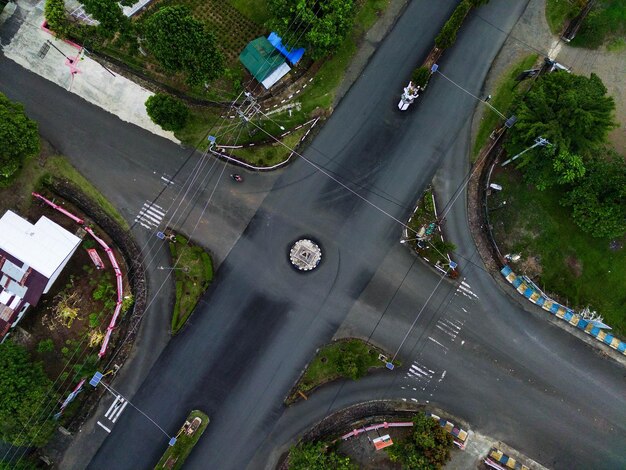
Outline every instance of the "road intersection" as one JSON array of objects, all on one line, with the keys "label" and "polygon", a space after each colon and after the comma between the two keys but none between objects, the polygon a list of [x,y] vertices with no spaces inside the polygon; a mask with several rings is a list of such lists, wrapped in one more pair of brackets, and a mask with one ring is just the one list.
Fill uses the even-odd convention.
[{"label": "road intersection", "polygon": [[[474,428],[503,440],[547,466],[558,468],[619,468],[625,460],[626,413],[623,370],[576,339],[512,302],[482,267],[467,228],[464,196],[460,198],[447,217],[446,230],[455,244],[464,279],[458,283],[445,281],[398,243],[402,227],[301,160],[272,175],[246,175],[245,185],[219,184],[215,202],[196,238],[217,251],[220,268],[216,279],[192,317],[190,327],[169,341],[165,334],[168,320],[167,290],[147,312],[133,357],[119,378],[117,388],[172,434],[192,407],[210,414],[211,424],[187,462],[187,468],[235,469],[268,467],[300,433],[332,411],[357,402],[383,397],[434,403],[471,423]],[[408,215],[417,195],[436,176],[443,201],[449,201],[467,173],[470,121],[475,103],[461,92],[435,80],[410,114],[401,115],[395,108],[398,92],[413,66],[425,55],[434,35],[456,2],[412,1],[305,155],[384,211],[403,221]],[[171,144],[120,122],[3,60],[0,64],[0,90],[25,104],[31,116],[40,122],[41,131],[132,220],[163,186],[161,175],[175,182],[166,186],[163,199],[168,202],[191,169],[187,165],[177,177],[172,176],[187,154]],[[408,331],[408,339],[399,353],[404,366],[393,371],[383,370],[357,382],[338,382],[318,391],[308,400],[285,410],[283,398],[317,347],[339,334],[367,337],[389,351],[395,351]],[[83,455],[63,462],[64,468],[152,468],[167,444],[163,435],[142,417],[126,410],[108,434],[90,421],[79,440]],[[471,18],[440,65],[448,75],[477,92],[503,40],[502,34]],[[287,256],[289,243],[303,236],[315,237],[324,251],[324,260],[316,270],[303,276],[290,267]],[[493,1],[480,12],[506,32],[512,28],[528,2]],[[210,176],[197,195],[198,200],[206,198],[218,176]],[[180,223],[183,228],[192,225],[200,214],[196,207]],[[134,230],[141,244],[150,233],[140,226]],[[413,328],[409,330],[429,295],[433,296]],[[151,271],[151,289],[159,284],[158,271]]]}]

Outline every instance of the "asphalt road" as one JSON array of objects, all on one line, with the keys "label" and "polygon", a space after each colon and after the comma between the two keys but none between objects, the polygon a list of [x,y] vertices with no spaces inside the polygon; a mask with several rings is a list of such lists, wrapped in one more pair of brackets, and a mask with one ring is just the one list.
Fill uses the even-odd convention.
[{"label": "asphalt road", "polygon": [[[199,407],[211,416],[211,425],[189,459],[186,468],[219,469],[262,468],[299,433],[332,409],[363,400],[382,397],[428,400],[468,420],[479,431],[500,438],[539,461],[555,468],[617,468],[623,466],[626,416],[623,369],[603,359],[578,340],[516,306],[483,271],[467,232],[462,197],[446,223],[457,246],[466,285],[463,289],[443,280],[399,353],[405,367],[393,372],[383,371],[359,382],[338,383],[316,393],[310,400],[285,411],[281,401],[314,351],[340,329],[368,337],[394,352],[440,278],[397,243],[402,229],[391,219],[299,160],[279,175],[264,200],[266,177],[247,178],[245,187],[221,185],[214,212],[215,223],[230,227],[231,238],[221,241],[225,255],[216,281],[191,319],[191,326],[169,342],[152,367],[132,401],[173,435],[190,409]],[[452,194],[467,171],[466,159],[473,100],[437,77],[419,103],[404,115],[396,111],[398,93],[413,67],[426,53],[432,38],[456,2],[413,1],[305,155],[386,212],[402,220],[408,215],[415,197],[441,167],[438,179],[449,182],[443,193]],[[160,185],[153,172],[169,172],[185,156],[162,150],[169,144],[133,129],[126,139],[117,137],[126,127],[103,118],[103,114],[92,108],[79,117],[87,121],[82,146],[59,137],[58,146],[74,160],[85,159],[80,167],[121,207],[139,207]],[[96,469],[151,468],[166,446],[167,438],[142,416],[127,409],[89,466]],[[505,37],[474,15],[441,65],[443,71],[476,92]],[[304,234],[318,239],[325,253],[322,265],[314,272],[303,276],[289,268],[286,255],[291,242]],[[501,0],[478,10],[505,31],[511,28],[527,3]],[[255,213],[240,238],[222,205],[240,202],[242,216]],[[133,147],[126,172],[116,173],[120,141]],[[55,136],[57,123],[42,109],[42,131]],[[0,87],[19,95],[5,76],[8,65],[0,62]],[[105,119],[110,132],[89,134],[94,119]],[[199,233],[210,244],[216,236],[209,222]],[[146,183],[115,181],[143,171]],[[114,142],[110,164],[95,162],[106,154],[107,142]],[[43,98],[49,91],[43,82],[32,79]],[[33,108],[30,91],[21,93],[31,113]],[[58,105],[67,106],[66,96],[59,91]],[[82,102],[66,118],[87,108]],[[90,436],[95,440],[106,436],[96,429]]]}]

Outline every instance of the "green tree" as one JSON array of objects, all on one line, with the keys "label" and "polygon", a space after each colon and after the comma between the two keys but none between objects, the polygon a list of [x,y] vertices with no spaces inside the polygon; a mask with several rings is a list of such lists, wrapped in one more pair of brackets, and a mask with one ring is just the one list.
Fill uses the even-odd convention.
[{"label": "green tree", "polygon": [[84,7],[86,12],[93,16],[99,22],[98,29],[103,36],[108,37],[112,37],[116,32],[125,30],[129,27],[130,22],[124,14],[120,5],[116,0],[80,0]]},{"label": "green tree", "polygon": [[290,470],[351,470],[356,468],[350,461],[349,457],[343,457],[333,451],[329,450],[323,442],[315,443],[302,443],[290,449],[288,468]]},{"label": "green tree", "polygon": [[626,233],[626,165],[622,157],[613,151],[605,150],[606,155],[587,159],[586,164],[586,174],[565,196],[561,202],[564,206],[572,208],[574,222],[585,232],[594,237],[619,237]]},{"label": "green tree", "polygon": [[147,99],[145,104],[147,112],[151,119],[165,130],[173,131],[177,131],[183,128],[188,120],[189,112],[188,108],[179,100],[169,95],[163,94],[155,94]]},{"label": "green tree", "polygon": [[143,27],[146,44],[148,48],[166,70],[176,73],[182,71],[187,74],[187,83],[192,86],[198,85],[216,79],[224,73],[224,59],[216,44],[215,37],[205,26],[202,22],[194,18],[187,7],[181,5],[162,8],[145,20]]},{"label": "green tree", "polygon": [[[615,127],[613,119],[614,101],[607,93],[607,89],[597,75],[593,74],[589,77],[571,74],[564,71],[557,71],[541,77],[519,106],[517,113],[517,122],[510,132],[510,138],[507,144],[507,152],[512,155],[529,146],[538,136],[548,139],[550,143],[556,147],[557,153],[566,150],[577,155],[583,155],[596,144],[605,141],[608,131]],[[528,152],[522,157],[522,161],[537,157],[541,152],[533,150]]]},{"label": "green tree", "polygon": [[67,37],[68,34],[69,24],[66,16],[64,0],[46,0],[44,11],[44,15],[49,29],[55,32],[57,36],[62,38]]},{"label": "green tree", "polygon": [[411,435],[404,439],[387,448],[387,450],[390,460],[401,463],[404,469],[419,470],[432,470],[441,468],[450,457],[450,452],[453,442],[453,437],[433,419],[420,412],[414,419]]},{"label": "green tree", "polygon": [[45,445],[54,431],[56,422],[51,419],[49,405],[56,402],[58,397],[52,391],[52,384],[45,374],[41,364],[32,362],[25,348],[10,341],[6,341],[0,345],[0,438],[8,443],[19,446],[35,446],[39,447]]},{"label": "green tree", "polygon": [[54,343],[52,339],[48,338],[49,339],[42,340],[38,343],[37,348],[37,352],[41,354],[43,354],[54,351]]},{"label": "green tree", "polygon": [[277,32],[290,48],[302,46],[307,48],[311,57],[318,59],[334,52],[343,41],[352,28],[356,11],[356,6],[354,0],[268,0],[268,8],[273,18],[268,23],[268,28]]},{"label": "green tree", "polygon": [[564,149],[557,151],[557,146],[550,146],[538,152],[534,158],[523,161],[518,167],[523,170],[526,181],[536,186],[538,190],[542,191],[555,185],[572,184],[584,176],[586,170],[583,158]]},{"label": "green tree", "polygon": [[26,116],[22,105],[11,101],[0,92],[0,187],[7,187],[17,175],[25,159],[39,153],[40,146],[37,123]]}]

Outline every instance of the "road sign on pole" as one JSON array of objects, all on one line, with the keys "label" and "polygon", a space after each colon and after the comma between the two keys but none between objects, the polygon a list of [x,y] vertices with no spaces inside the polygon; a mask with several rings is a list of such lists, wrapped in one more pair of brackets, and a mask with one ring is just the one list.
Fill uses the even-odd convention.
[{"label": "road sign on pole", "polygon": [[94,387],[96,387],[100,382],[103,376],[103,374],[97,371],[89,382],[90,385]]}]

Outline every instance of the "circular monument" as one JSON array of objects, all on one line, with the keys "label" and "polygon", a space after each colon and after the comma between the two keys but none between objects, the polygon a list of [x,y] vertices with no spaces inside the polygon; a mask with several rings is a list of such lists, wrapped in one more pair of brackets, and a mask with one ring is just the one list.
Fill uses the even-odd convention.
[{"label": "circular monument", "polygon": [[310,271],[316,268],[320,263],[322,256],[321,247],[310,239],[300,239],[295,242],[290,249],[289,258],[292,265],[300,271]]}]

